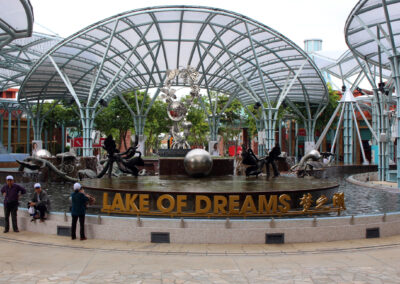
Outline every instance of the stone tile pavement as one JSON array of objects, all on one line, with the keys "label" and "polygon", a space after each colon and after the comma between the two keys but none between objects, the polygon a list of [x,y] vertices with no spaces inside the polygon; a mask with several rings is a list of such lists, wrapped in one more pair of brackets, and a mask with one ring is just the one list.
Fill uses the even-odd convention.
[{"label": "stone tile pavement", "polygon": [[381,239],[369,239],[350,241],[319,243],[274,245],[226,245],[160,244],[95,240],[73,241],[66,237],[39,234],[29,232],[13,233],[4,234],[0,233],[0,283],[209,283],[378,283],[400,283],[400,236]]}]

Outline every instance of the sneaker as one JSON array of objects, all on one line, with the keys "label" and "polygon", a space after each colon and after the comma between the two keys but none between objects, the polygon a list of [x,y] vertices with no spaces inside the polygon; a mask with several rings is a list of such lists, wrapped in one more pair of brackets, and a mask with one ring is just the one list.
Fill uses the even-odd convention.
[{"label": "sneaker", "polygon": [[80,238],[81,241],[87,240],[87,238],[85,236],[84,238]]}]

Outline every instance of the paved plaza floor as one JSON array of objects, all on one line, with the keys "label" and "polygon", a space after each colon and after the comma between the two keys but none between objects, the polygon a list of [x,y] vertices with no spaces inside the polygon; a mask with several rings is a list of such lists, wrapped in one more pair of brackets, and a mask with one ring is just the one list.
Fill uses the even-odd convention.
[{"label": "paved plaza floor", "polygon": [[273,245],[218,245],[162,244],[93,240],[81,241],[59,236],[45,235],[23,231],[19,233],[0,234],[0,283],[400,283],[400,236],[378,239],[317,243]]}]

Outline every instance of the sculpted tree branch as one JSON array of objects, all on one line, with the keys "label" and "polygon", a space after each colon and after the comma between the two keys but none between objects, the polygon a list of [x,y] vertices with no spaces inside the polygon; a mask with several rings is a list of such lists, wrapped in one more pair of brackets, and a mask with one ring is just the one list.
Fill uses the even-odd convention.
[{"label": "sculpted tree branch", "polygon": [[53,171],[54,172],[66,181],[72,182],[76,182],[80,180],[77,179],[69,176],[65,173],[61,171],[54,165],[51,162],[41,158],[37,157],[28,157],[23,161],[15,160],[20,164],[19,171],[23,171],[25,167],[30,169],[33,170],[38,170],[43,168],[46,167]]}]

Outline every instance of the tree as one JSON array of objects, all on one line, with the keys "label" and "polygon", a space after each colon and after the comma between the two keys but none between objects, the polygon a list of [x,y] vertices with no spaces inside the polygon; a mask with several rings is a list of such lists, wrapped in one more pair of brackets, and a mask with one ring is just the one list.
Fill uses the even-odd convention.
[{"label": "tree", "polygon": [[[119,97],[116,97],[110,101],[109,105],[98,114],[95,120],[96,128],[107,135],[112,134],[114,138],[118,141],[125,143],[125,148],[127,148],[126,142],[126,138],[128,130],[133,130],[135,132],[132,114]],[[146,119],[144,134],[147,136],[146,151],[151,149],[158,148],[159,144],[158,137],[161,132],[168,132],[169,120],[166,120],[167,116],[166,109],[166,104],[161,101],[156,99],[148,113]],[[137,115],[137,104],[143,113],[151,103],[151,99],[143,92],[135,91],[123,94],[123,96],[133,112]],[[141,108],[143,100],[145,100],[142,108]]]},{"label": "tree", "polygon": [[203,98],[198,98],[193,101],[192,105],[189,109],[187,117],[187,120],[191,122],[192,126],[190,130],[190,134],[188,138],[188,143],[191,145],[203,146],[207,144],[207,134],[209,131],[209,125],[207,122],[207,117],[203,109],[199,100],[203,100],[203,105],[205,103]]},{"label": "tree", "polygon": [[160,100],[156,100],[153,105],[148,114],[146,119],[145,130],[145,135],[147,136],[146,151],[158,149],[160,145],[160,142],[158,138],[161,133],[168,133],[171,122],[167,115],[167,107],[166,103],[165,103]]},{"label": "tree", "polygon": [[[329,83],[327,84],[329,93],[328,98],[328,104],[322,113],[317,120],[315,129],[321,131],[324,129],[335,110],[339,102],[340,98],[339,93],[333,90]],[[287,113],[290,113],[299,124],[301,124],[304,122],[301,116],[298,115],[291,107],[287,107]],[[294,103],[303,116],[307,118],[307,111],[305,103]],[[315,108],[310,111],[315,115],[317,110]]]},{"label": "tree", "polygon": [[[53,137],[53,132],[54,128],[58,128],[62,126],[66,127],[71,126],[80,126],[80,120],[79,116],[77,112],[77,107],[74,105],[67,106],[66,104],[62,103],[55,104],[55,102],[44,102],[40,107],[40,115],[43,120],[43,130],[48,131],[49,137]],[[61,151],[61,145],[58,143],[49,145],[49,149],[53,153],[57,153]],[[32,112],[35,116],[38,110],[37,105],[32,106]]]},{"label": "tree", "polygon": [[[100,111],[100,113],[96,116],[95,120],[95,124],[97,129],[103,132],[107,135],[112,135],[116,141],[124,142],[125,149],[127,148],[126,141],[126,137],[128,130],[133,126],[131,114],[128,109],[121,100],[120,98],[116,97],[110,101],[107,107]],[[128,93],[123,95],[124,97],[130,105],[134,99],[134,95],[132,93]]]},{"label": "tree", "polygon": [[223,109],[229,101],[230,97],[229,95],[219,93],[218,95],[214,93],[215,101],[217,104],[217,113],[220,113],[220,125],[219,129],[218,134],[222,136],[224,141],[224,147],[227,148],[229,142],[234,141],[237,147],[238,137],[240,133],[242,128],[248,127],[249,118],[249,114],[245,110],[239,100],[233,99],[229,105],[224,109],[223,113],[221,113]]}]

